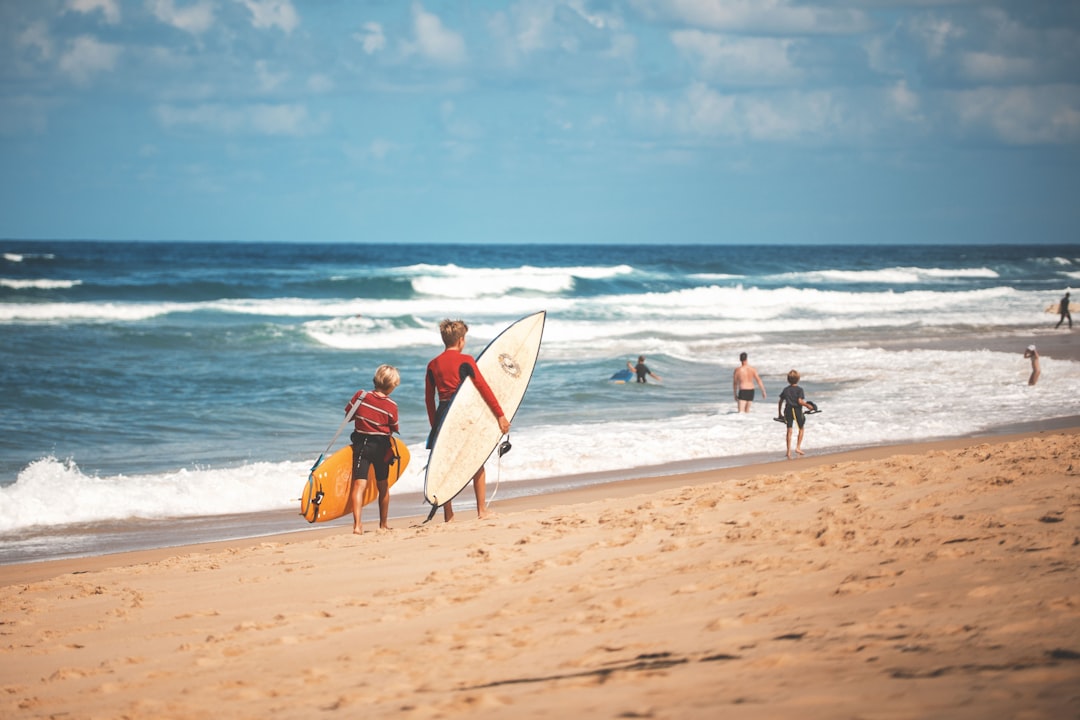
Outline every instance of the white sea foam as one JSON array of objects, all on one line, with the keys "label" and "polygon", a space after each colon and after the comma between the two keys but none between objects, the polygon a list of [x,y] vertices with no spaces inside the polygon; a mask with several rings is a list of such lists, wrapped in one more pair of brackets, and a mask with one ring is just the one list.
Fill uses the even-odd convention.
[{"label": "white sea foam", "polygon": [[1000,277],[997,272],[989,268],[964,268],[952,269],[909,267],[896,267],[871,270],[842,270],[836,269],[786,273],[773,276],[774,280],[802,283],[872,283],[898,285],[924,283],[930,280],[964,279],[979,278],[993,279]]},{"label": "white sea foam", "polygon": [[[926,291],[858,293],[793,288],[765,289],[712,286],[666,293],[606,296],[572,300],[561,298],[541,301],[514,296],[501,300],[493,309],[490,300],[463,301],[454,304],[454,315],[485,320],[470,323],[470,336],[477,342],[489,340],[505,327],[505,320],[544,308],[550,312],[545,331],[545,350],[558,353],[567,351],[580,357],[602,357],[608,343],[654,337],[666,342],[683,338],[754,336],[761,332],[818,332],[917,325],[927,327],[961,324],[989,327],[1039,324],[1043,319],[1043,295],[1004,288],[948,293]],[[342,318],[306,322],[302,328],[314,341],[340,349],[386,349],[431,345],[431,330],[445,314],[445,303],[420,300],[367,302],[363,319]],[[410,327],[401,327],[383,318],[412,317]]]},{"label": "white sea foam", "polygon": [[6,261],[14,263],[21,263],[28,259],[32,258],[49,259],[47,260],[55,259],[55,255],[51,253],[36,254],[16,253],[6,252],[2,256]]},{"label": "white sea foam", "polygon": [[412,276],[412,284],[416,292],[432,297],[457,299],[503,297],[513,292],[532,293],[554,295],[570,291],[574,287],[574,278],[605,278],[634,272],[629,266],[599,267],[547,268],[527,266],[510,269],[488,268],[464,268],[453,265],[439,266],[417,265],[404,268],[405,274]]},{"label": "white sea foam", "polygon": [[183,304],[169,303],[2,303],[0,307],[0,323],[96,322],[134,322],[164,315],[185,308]]},{"label": "white sea foam", "polygon": [[316,318],[303,324],[303,329],[317,342],[342,349],[405,347],[430,343],[426,333],[393,324],[392,318],[413,317],[418,328],[429,328],[448,315],[469,318],[474,339],[491,339],[505,326],[505,320],[545,309],[551,313],[554,332],[567,339],[625,337],[660,324],[664,336],[755,333],[767,322],[769,332],[798,332],[883,327],[915,324],[926,326],[961,324],[987,327],[1040,324],[1046,294],[999,288],[948,293],[928,291],[858,293],[789,287],[773,289],[711,286],[669,292],[577,298],[559,297],[536,298],[516,293],[494,302],[486,297],[457,299],[449,307],[445,298],[323,300],[300,298],[248,299],[185,303],[0,303],[0,323],[97,322],[135,322],[172,314],[206,312],[269,317]]},{"label": "white sea foam", "polygon": [[[257,463],[234,469],[183,469],[172,473],[103,477],[86,475],[73,463],[47,457],[34,462],[21,472],[15,484],[0,488],[0,533],[31,526],[46,526],[137,517],[146,518],[180,517],[266,510],[285,507],[290,496],[300,497],[296,477],[305,477],[308,469],[303,463]],[[58,487],[64,488],[64,502],[56,503],[55,494]]]},{"label": "white sea foam", "polygon": [[5,287],[18,290],[27,289],[68,289],[82,284],[81,280],[63,280],[41,279],[33,279],[27,280],[0,278],[0,287]]}]

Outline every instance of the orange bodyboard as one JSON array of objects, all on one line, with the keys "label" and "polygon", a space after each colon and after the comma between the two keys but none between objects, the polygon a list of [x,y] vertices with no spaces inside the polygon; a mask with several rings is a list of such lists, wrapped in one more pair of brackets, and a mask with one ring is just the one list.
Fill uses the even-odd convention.
[{"label": "orange bodyboard", "polygon": [[[301,499],[301,513],[310,523],[332,521],[352,511],[349,505],[353,460],[352,445],[346,445],[314,468],[310,474]],[[407,467],[410,460],[410,455],[406,444],[396,437],[391,437],[391,448],[397,458],[390,465],[388,486],[393,486]],[[373,502],[378,496],[374,468],[370,467],[368,474],[368,481],[362,500],[363,506]]]}]

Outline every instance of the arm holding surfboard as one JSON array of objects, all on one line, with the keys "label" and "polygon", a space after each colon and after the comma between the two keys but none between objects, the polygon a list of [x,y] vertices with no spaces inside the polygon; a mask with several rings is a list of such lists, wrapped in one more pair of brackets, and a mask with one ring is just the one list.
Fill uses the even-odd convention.
[{"label": "arm holding surfboard", "polygon": [[[440,331],[445,347],[444,352],[428,363],[425,385],[425,401],[432,430],[428,442],[428,448],[432,447],[440,425],[451,400],[464,380],[470,378],[481,396],[496,418],[500,431],[505,435],[509,432],[510,424],[490,387],[479,370],[473,357],[464,353],[468,327],[463,321],[446,319],[440,323]],[[488,516],[486,504],[486,475],[483,465],[472,477],[478,517],[482,519]],[[451,501],[443,503],[444,521],[449,522],[454,516]]]}]

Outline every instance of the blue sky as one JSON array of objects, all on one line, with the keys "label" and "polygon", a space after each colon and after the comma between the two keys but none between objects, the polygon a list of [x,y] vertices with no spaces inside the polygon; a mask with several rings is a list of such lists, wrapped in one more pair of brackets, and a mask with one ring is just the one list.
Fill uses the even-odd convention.
[{"label": "blue sky", "polygon": [[469,2],[305,0],[3,0],[0,14],[0,238],[391,242],[820,243],[1078,242],[1080,221],[1080,4],[1061,0],[848,0],[678,0]]}]

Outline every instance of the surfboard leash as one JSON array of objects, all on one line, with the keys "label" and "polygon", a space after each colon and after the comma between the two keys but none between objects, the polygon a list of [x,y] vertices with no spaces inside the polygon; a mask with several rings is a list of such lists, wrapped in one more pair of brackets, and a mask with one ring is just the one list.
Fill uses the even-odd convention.
[{"label": "surfboard leash", "polygon": [[347,424],[353,417],[362,403],[367,393],[361,390],[361,395],[349,410],[344,419],[332,438],[326,449],[318,458],[311,469],[311,473],[320,465],[324,457],[328,453]]},{"label": "surfboard leash", "polygon": [[498,490],[501,479],[501,462],[502,456],[509,452],[512,448],[512,444],[510,442],[510,436],[508,432],[504,440],[498,445],[498,458],[497,465],[496,484],[491,496],[488,500],[489,503],[493,502]]},{"label": "surfboard leash", "polygon": [[434,516],[440,506],[436,503],[432,503],[431,511],[429,513],[427,517],[422,524],[427,524]]}]

